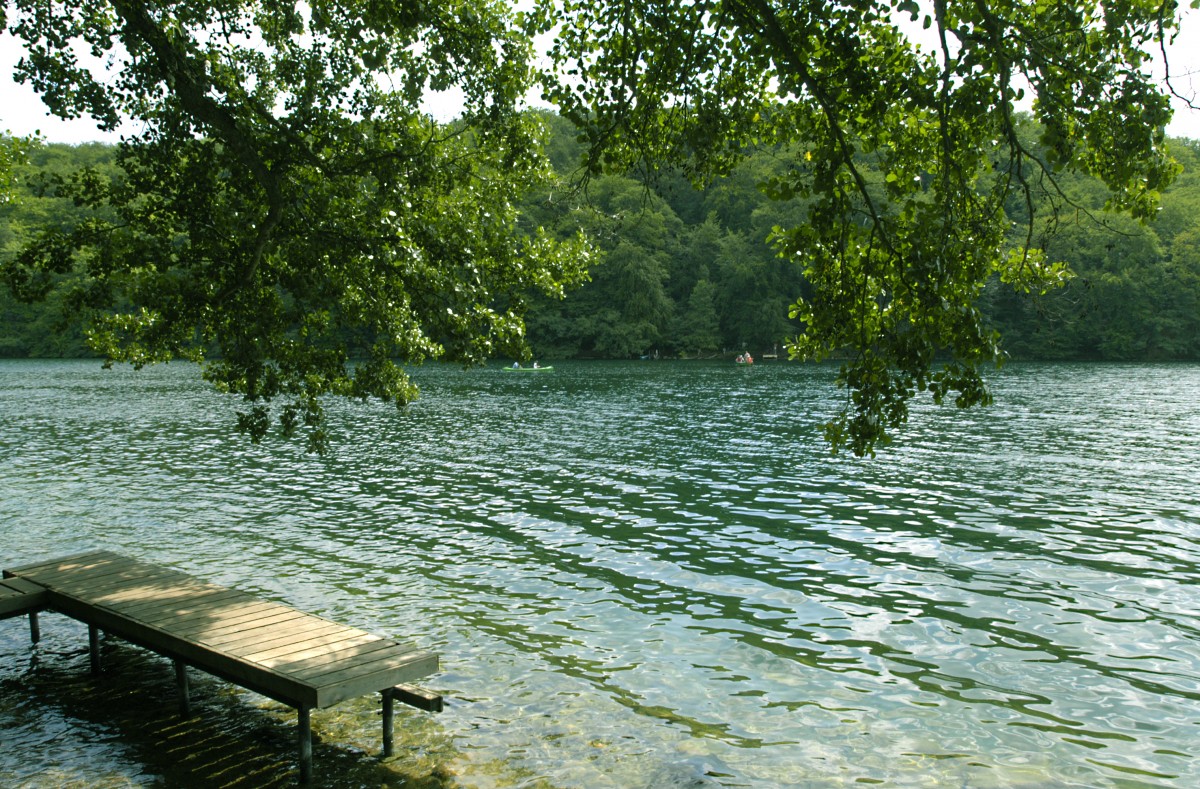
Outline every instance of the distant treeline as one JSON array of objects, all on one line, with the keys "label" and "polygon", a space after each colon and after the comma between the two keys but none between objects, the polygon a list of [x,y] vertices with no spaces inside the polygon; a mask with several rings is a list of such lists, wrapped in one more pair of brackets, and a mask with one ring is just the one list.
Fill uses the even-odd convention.
[{"label": "distant treeline", "polygon": [[[798,266],[777,256],[769,241],[773,227],[792,227],[805,221],[803,200],[773,201],[758,188],[791,165],[795,157],[764,149],[751,155],[731,174],[698,191],[680,172],[659,172],[645,178],[605,176],[553,193],[530,195],[525,211],[530,224],[560,229],[564,235],[584,224],[604,253],[587,284],[561,301],[533,298],[527,317],[527,335],[535,355],[543,359],[708,356],[748,350],[757,355],[779,350],[799,326],[788,318],[788,306],[808,291]],[[1013,358],[1103,360],[1200,360],[1200,141],[1172,140],[1172,151],[1185,169],[1165,196],[1158,219],[1148,226],[1103,211],[1106,193],[1100,182],[1065,172],[1037,198],[1033,240],[1053,259],[1067,261],[1076,275],[1065,287],[1043,296],[1017,294],[1000,282],[991,282],[981,295],[981,306]],[[36,150],[22,178],[24,193],[18,201],[0,207],[0,256],[16,255],[24,239],[47,223],[69,225],[81,219],[75,206],[38,185],[48,177],[90,166],[102,177],[119,177],[111,147],[99,144],[53,145]],[[78,321],[63,320],[57,304],[21,304],[0,286],[0,357],[66,357],[87,355]],[[583,152],[567,122],[547,114],[549,156],[569,185]],[[1027,206],[1015,200],[1007,209],[1014,222],[1014,242],[1025,239]],[[871,161],[864,156],[862,170],[871,173]]]}]

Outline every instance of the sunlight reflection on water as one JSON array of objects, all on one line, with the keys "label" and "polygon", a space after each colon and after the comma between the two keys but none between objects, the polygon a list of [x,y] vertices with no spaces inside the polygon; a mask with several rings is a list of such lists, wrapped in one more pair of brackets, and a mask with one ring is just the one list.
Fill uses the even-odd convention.
[{"label": "sunlight reflection on water", "polygon": [[[0,458],[6,466],[0,520],[7,564],[96,546],[123,551],[439,650],[445,671],[427,681],[450,699],[446,714],[412,717],[415,752],[464,785],[646,786],[832,786],[879,782],[892,786],[1186,786],[1200,779],[1191,751],[1200,715],[1200,635],[1195,620],[1200,508],[1195,499],[1200,367],[1017,365],[995,377],[996,407],[964,413],[920,405],[899,444],[871,462],[829,457],[814,427],[836,403],[829,369],[765,364],[750,370],[710,364],[566,364],[535,378],[436,368],[415,371],[424,396],[407,411],[334,405],[335,451],[327,458],[306,457],[283,445],[250,446],[228,432],[235,405],[205,391],[187,367],[104,373],[85,363],[0,363]],[[114,787],[183,779],[154,754],[160,731],[63,698],[86,679],[78,634],[67,620],[46,616],[47,641],[31,653],[22,620],[0,622],[0,784],[53,785],[90,770]],[[316,725],[336,734],[319,757],[362,785],[375,780],[376,725],[369,700],[333,709]],[[245,757],[273,781],[291,768],[287,718],[246,712],[253,698],[212,680],[208,724],[232,733],[268,731],[283,744]],[[144,682],[170,682],[156,659],[130,647],[121,651],[136,676],[106,675],[106,692],[138,695]],[[140,700],[151,723],[168,727],[169,711],[152,692]]]}]

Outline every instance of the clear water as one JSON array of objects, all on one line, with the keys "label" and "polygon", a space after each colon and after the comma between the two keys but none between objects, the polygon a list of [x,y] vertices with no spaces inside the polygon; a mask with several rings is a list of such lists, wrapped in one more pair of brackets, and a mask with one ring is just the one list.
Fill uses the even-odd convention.
[{"label": "clear water", "polygon": [[[379,763],[377,701],[367,698],[315,714],[317,779],[329,785],[608,787],[926,787],[1110,787],[1200,785],[1200,588],[1200,366],[1013,365],[993,378],[998,404],[981,412],[919,407],[900,445],[873,461],[829,457],[814,427],[836,403],[831,370],[782,364],[576,363],[536,377],[429,367],[414,371],[424,396],[404,414],[384,405],[334,405],[335,452],[320,459],[278,442],[256,447],[231,434],[233,401],[208,392],[189,366],[103,372],[93,362],[0,362],[0,559],[5,566],[90,548],[107,548],[165,564],[441,652],[444,670],[424,683],[447,696],[446,713],[404,713],[399,757]],[[88,676],[85,629],[65,617],[45,614],[42,644],[31,648],[25,619],[0,620],[0,786],[283,785],[295,780],[290,711],[216,680],[195,678],[196,717],[175,719],[170,664],[133,646],[105,643],[110,670],[98,680]]]}]

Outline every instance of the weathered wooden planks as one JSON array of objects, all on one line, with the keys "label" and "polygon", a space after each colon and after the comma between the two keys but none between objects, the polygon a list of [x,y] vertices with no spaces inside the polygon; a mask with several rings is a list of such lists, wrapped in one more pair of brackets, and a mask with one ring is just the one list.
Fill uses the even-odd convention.
[{"label": "weathered wooden planks", "polygon": [[323,707],[365,693],[409,682],[437,670],[437,657],[357,629],[218,585],[207,583],[186,574],[105,551],[97,551],[7,570],[9,574],[43,587],[53,607],[90,624],[294,706]]},{"label": "weathered wooden planks", "polygon": [[0,619],[28,614],[31,640],[35,644],[40,641],[40,629],[38,613],[47,606],[47,596],[44,588],[21,578],[10,578],[6,576],[0,582]]},{"label": "weathered wooden planks", "polygon": [[429,710],[441,710],[441,697],[405,684],[438,670],[438,655],[226,587],[201,581],[187,574],[106,551],[94,551],[7,569],[0,591],[0,618],[50,607],[88,624],[94,670],[100,670],[96,633],[99,628],[174,659],[180,690],[181,709],[188,710],[186,666],[189,665],[298,708],[302,780],[311,777],[308,711],[372,692],[380,692],[383,698],[385,755],[391,749],[391,703],[395,699]]},{"label": "weathered wooden planks", "polygon": [[46,604],[46,596],[44,588],[21,578],[5,578],[0,583],[0,619],[22,615],[43,609]]}]

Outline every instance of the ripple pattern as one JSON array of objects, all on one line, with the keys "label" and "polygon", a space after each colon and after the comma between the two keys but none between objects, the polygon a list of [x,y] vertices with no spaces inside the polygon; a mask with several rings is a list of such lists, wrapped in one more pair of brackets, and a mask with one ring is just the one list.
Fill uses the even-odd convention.
[{"label": "ripple pattern", "polygon": [[[576,363],[539,377],[437,368],[413,370],[423,396],[408,409],[331,403],[335,450],[315,458],[276,441],[253,447],[230,432],[236,403],[209,393],[189,366],[103,372],[87,362],[0,362],[0,535],[10,564],[93,546],[125,551],[441,651],[445,670],[429,683],[450,697],[449,709],[417,736],[464,785],[817,787],[849,785],[1006,787],[1191,786],[1200,784],[1193,748],[1200,719],[1199,504],[1200,366],[1014,365],[995,376],[996,406],[969,412],[919,405],[899,445],[872,461],[829,456],[815,427],[837,404],[832,369],[781,364],[750,368],[698,363]],[[47,643],[31,651],[22,621],[0,622],[0,785],[43,785],[34,775],[101,775],[112,786],[172,781],[150,743],[161,734],[58,702],[83,660],[69,622],[46,623]],[[376,735],[368,704],[328,720],[346,760]],[[241,700],[208,712],[236,732]],[[77,744],[59,734],[64,727],[89,731]],[[285,769],[259,753],[264,777]]]}]

